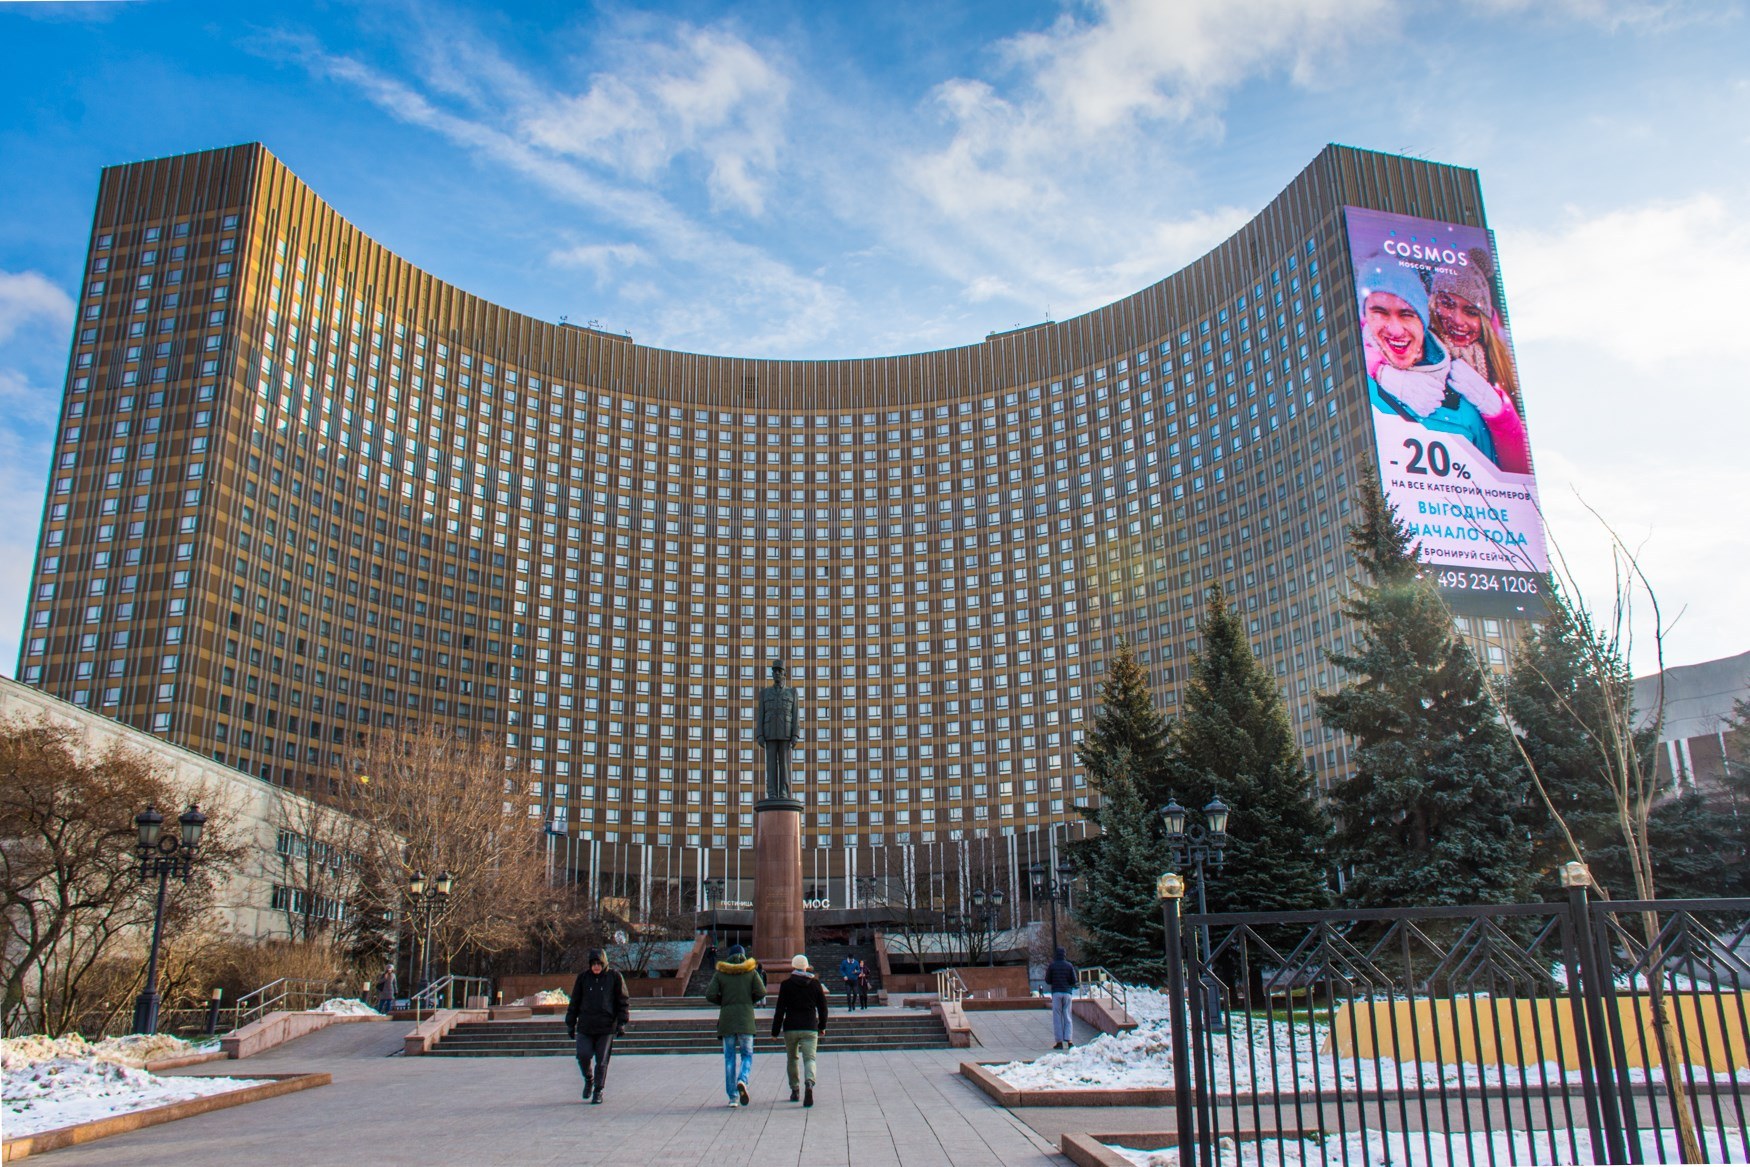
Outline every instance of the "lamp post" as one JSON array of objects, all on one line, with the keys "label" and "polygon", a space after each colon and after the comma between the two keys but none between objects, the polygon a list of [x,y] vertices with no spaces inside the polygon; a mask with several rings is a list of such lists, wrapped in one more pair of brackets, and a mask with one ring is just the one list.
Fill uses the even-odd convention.
[{"label": "lamp post", "polygon": [[417,870],[409,880],[405,897],[414,940],[419,946],[417,986],[414,990],[416,1017],[418,1012],[418,992],[424,989],[429,979],[430,949],[430,933],[434,921],[441,917],[447,906],[453,884],[453,876],[446,870],[429,883],[423,872]]},{"label": "lamp post", "polygon": [[[1197,910],[1200,916],[1207,913],[1206,886],[1207,881],[1206,864],[1219,873],[1223,865],[1230,808],[1214,797],[1202,810],[1202,822],[1188,821],[1191,813],[1170,795],[1169,802],[1159,810],[1173,866],[1178,869],[1190,864],[1194,871]],[[1221,1012],[1217,1005],[1218,987],[1210,982],[1206,972],[1199,985],[1204,1021],[1213,1032],[1223,1032]],[[1210,943],[1207,925],[1199,925],[1197,939],[1201,946],[1200,968],[1210,957]]]},{"label": "lamp post", "polygon": [[1156,888],[1163,914],[1165,956],[1167,963],[1172,1055],[1174,1068],[1174,1098],[1177,1121],[1180,1164],[1187,1163],[1188,1148],[1194,1146],[1193,1100],[1186,1069],[1189,1063],[1182,942],[1180,932],[1181,903],[1186,884],[1179,874],[1169,872],[1159,877]]},{"label": "lamp post", "polygon": [[174,874],[186,882],[199,855],[199,846],[207,817],[192,803],[178,819],[180,830],[175,834],[164,834],[164,818],[151,804],[135,817],[137,836],[136,852],[140,863],[140,875],[143,881],[156,875],[158,883],[146,983],[136,1002],[133,1020],[133,1033],[144,1034],[156,1033],[160,1001],[157,985],[159,955],[168,877]]},{"label": "lamp post", "polygon": [[1044,897],[1049,897],[1051,904],[1052,945],[1054,950],[1059,947],[1058,934],[1057,907],[1060,897],[1066,898],[1075,870],[1067,859],[1059,859],[1054,872],[1040,862],[1031,863],[1028,870],[1034,900]]},{"label": "lamp post", "polygon": [[987,966],[994,967],[994,948],[995,926],[1000,918],[1001,909],[1005,899],[1005,893],[1000,889],[988,889],[980,887],[972,890],[971,897],[975,917],[979,920],[982,934],[986,937],[987,957]]}]

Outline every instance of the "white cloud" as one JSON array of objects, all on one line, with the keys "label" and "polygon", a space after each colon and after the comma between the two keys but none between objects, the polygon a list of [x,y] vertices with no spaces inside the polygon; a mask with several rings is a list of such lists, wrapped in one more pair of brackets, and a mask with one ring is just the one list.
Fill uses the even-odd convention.
[{"label": "white cloud", "polygon": [[[1742,282],[1750,263],[1750,199],[1714,191],[1647,204],[1590,211],[1569,208],[1551,227],[1502,231],[1499,242],[1544,504],[1553,533],[1586,600],[1607,610],[1616,573],[1603,520],[1639,553],[1668,619],[1682,612],[1667,646],[1670,663],[1693,663],[1750,649],[1750,612],[1742,603],[1742,580],[1750,562],[1750,527],[1727,516],[1750,491],[1750,474],[1738,449],[1750,415],[1735,339],[1743,333]],[[1653,668],[1650,614],[1642,608],[1633,663],[1640,673]]]},{"label": "white cloud", "polygon": [[647,182],[684,155],[697,154],[709,165],[708,187],[714,199],[757,215],[763,210],[767,188],[777,170],[789,85],[781,70],[742,39],[723,29],[682,27],[671,45],[646,39],[614,54],[634,63],[620,71],[596,73],[583,93],[546,95],[537,103],[526,103],[518,116],[527,140],[558,155],[596,163]]},{"label": "white cloud", "polygon": [[62,370],[74,312],[73,299],[43,273],[0,271],[0,669],[10,674],[16,660],[29,580],[34,564],[53,429],[60,393],[46,384]]},{"label": "white cloud", "polygon": [[[469,34],[446,26],[426,52],[429,73],[460,61],[484,61],[476,76],[430,85],[426,91],[353,57],[330,53],[309,37],[278,35],[265,47],[292,57],[314,74],[351,85],[396,119],[432,130],[486,161],[538,183],[555,196],[588,209],[641,238],[644,253],[675,267],[697,268],[712,283],[716,296],[685,314],[654,319],[685,322],[686,332],[662,331],[649,341],[677,346],[733,346],[742,353],[791,352],[819,338],[839,318],[843,292],[690,215],[650,183],[598,163],[603,159],[631,166],[637,159],[607,146],[643,114],[611,122],[607,136],[590,137],[587,112],[616,118],[609,99],[593,106],[587,92],[569,119],[536,126],[531,109],[562,104],[573,96],[547,89],[480,44],[461,51],[452,42]],[[649,83],[647,107],[662,111],[676,143],[696,142],[709,163],[712,194],[750,207],[760,197],[763,170],[777,153],[767,123],[752,114],[753,96],[772,97],[746,54],[725,35],[681,30],[681,49],[655,42],[614,46],[627,59],[691,60],[695,70],[672,67]],[[730,93],[744,106],[717,134],[705,133],[706,109],[715,99]],[[646,94],[645,83],[597,79],[608,93]],[[755,315],[770,322],[764,331],[749,333],[746,321]],[[465,110],[445,105],[445,96],[461,95]]]},{"label": "white cloud", "polygon": [[595,274],[599,282],[605,280],[617,270],[650,263],[650,257],[645,249],[634,243],[582,244],[555,251],[550,257],[551,262],[562,266],[582,268]]},{"label": "white cloud", "polygon": [[995,43],[988,73],[947,78],[932,89],[921,111],[942,127],[930,138],[917,124],[892,134],[878,160],[890,177],[877,194],[841,190],[849,215],[874,224],[896,249],[956,282],[968,304],[990,303],[1000,293],[1014,307],[1071,316],[1129,294],[1197,258],[1250,218],[1256,207],[1186,205],[1175,197],[1186,185],[1188,146],[1220,137],[1226,99],[1243,84],[1261,77],[1284,77],[1301,86],[1323,85],[1322,68],[1341,79],[1349,45],[1393,35],[1398,17],[1383,0],[1098,0],[1070,7],[1048,27]]},{"label": "white cloud", "polygon": [[50,333],[57,344],[65,343],[74,313],[73,301],[67,293],[41,273],[33,271],[11,272],[0,270],[0,343],[11,341],[21,330],[40,329]]},{"label": "white cloud", "polygon": [[[1558,549],[1587,604],[1597,613],[1611,612],[1617,571],[1610,529],[1634,552],[1658,598],[1663,620],[1670,628],[1665,647],[1667,665],[1689,664],[1750,650],[1750,609],[1743,604],[1741,580],[1750,558],[1750,525],[1723,520],[1723,510],[1745,495],[1745,474],[1735,467],[1683,461],[1657,451],[1622,463],[1574,459],[1559,449],[1545,448],[1538,453],[1540,493],[1553,548]],[[1633,665],[1638,675],[1656,669],[1652,614],[1643,592],[1635,596]]]},{"label": "white cloud", "polygon": [[[26,432],[9,423],[0,425],[0,673],[14,675],[31,573],[34,567],[51,452],[48,431]],[[45,389],[18,382],[13,371],[0,369],[0,396],[9,401],[16,395],[40,394],[55,398]]]},{"label": "white cloud", "polygon": [[1488,15],[1527,14],[1548,21],[1571,21],[1596,25],[1613,32],[1626,28],[1641,32],[1653,29],[1667,29],[1720,19],[1734,20],[1741,16],[1738,6],[1730,0],[1470,0]]},{"label": "white cloud", "polygon": [[1734,207],[1715,194],[1701,193],[1679,201],[1588,214],[1571,208],[1565,221],[1550,230],[1502,232],[1502,248],[1512,265],[1507,268],[1516,339],[1526,342],[1563,341],[1596,345],[1645,373],[1669,373],[1674,361],[1705,356],[1713,344],[1690,346],[1699,338],[1721,339],[1739,334],[1745,319],[1743,286],[1750,267],[1750,200]]},{"label": "white cloud", "polygon": [[1058,175],[1117,146],[1131,150],[1145,127],[1196,122],[1214,124],[1220,95],[1262,72],[1285,71],[1302,85],[1314,80],[1318,62],[1341,68],[1340,49],[1357,34],[1393,22],[1390,6],[1378,0],[1101,0],[1084,16],[1066,12],[1046,31],[1020,34],[999,46],[999,53],[1017,80],[1011,97],[982,81],[956,77],[937,86],[933,99],[955,131],[947,145],[909,162],[920,190],[945,214],[957,216],[1059,203]]}]

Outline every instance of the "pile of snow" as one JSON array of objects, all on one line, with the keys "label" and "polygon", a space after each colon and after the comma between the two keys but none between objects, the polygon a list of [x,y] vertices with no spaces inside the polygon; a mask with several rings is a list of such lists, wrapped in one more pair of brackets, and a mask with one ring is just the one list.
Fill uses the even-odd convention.
[{"label": "pile of snow", "polygon": [[9,1075],[22,1072],[39,1063],[61,1059],[100,1062],[135,1068],[143,1067],[148,1062],[218,1050],[216,1041],[195,1043],[167,1034],[127,1035],[104,1038],[94,1043],[75,1033],[58,1038],[36,1035],[0,1040],[0,1067]]},{"label": "pile of snow", "polygon": [[[1367,1130],[1302,1139],[1239,1139],[1221,1137],[1213,1161],[1220,1167],[1262,1167],[1263,1163],[1291,1167],[1317,1163],[1414,1164],[1420,1167],[1440,1167],[1489,1162],[1526,1162],[1592,1164],[1608,1161],[1591,1150],[1589,1131],[1561,1129],[1490,1132],[1390,1131]],[[1640,1131],[1639,1154],[1630,1153],[1633,1162],[1676,1162],[1681,1158],[1675,1130]],[[1109,1143],[1107,1147],[1136,1167],[1182,1167],[1178,1149],[1142,1150]],[[1743,1155],[1742,1132],[1708,1128],[1701,1132],[1705,1148],[1726,1162]]]},{"label": "pile of snow", "polygon": [[316,1012],[350,1016],[361,1016],[380,1017],[384,1015],[358,998],[330,998],[311,1011]]},{"label": "pile of snow", "polygon": [[5,1040],[0,1057],[0,1109],[8,1138],[27,1135],[175,1102],[222,1093],[258,1084],[256,1080],[218,1078],[160,1077],[137,1067],[140,1062],[200,1051],[204,1048],[166,1035],[106,1039],[94,1045],[75,1035],[58,1039],[37,1036]]},{"label": "pile of snow", "polygon": [[517,1000],[514,1004],[525,1006],[548,1005],[570,1005],[569,995],[563,989],[551,989],[541,991]]},{"label": "pile of snow", "polygon": [[1170,999],[1167,994],[1151,987],[1139,985],[1121,985],[1121,999],[1132,1020],[1140,1024],[1167,1021],[1170,1017]]},{"label": "pile of snow", "polygon": [[985,1067],[1008,1085],[1024,1090],[1126,1087],[1171,1087],[1174,1082],[1169,1027],[1151,1024],[1114,1035],[1106,1035],[1068,1050],[1049,1053],[1037,1059]]}]

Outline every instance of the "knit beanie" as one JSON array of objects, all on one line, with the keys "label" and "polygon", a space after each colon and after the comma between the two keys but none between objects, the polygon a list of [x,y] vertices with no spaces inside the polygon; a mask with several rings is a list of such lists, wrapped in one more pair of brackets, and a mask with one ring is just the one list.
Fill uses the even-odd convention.
[{"label": "knit beanie", "polygon": [[729,960],[735,962],[743,960],[746,955],[746,949],[741,945],[738,944],[731,947],[729,951]]},{"label": "knit beanie", "polygon": [[797,954],[792,958],[791,965],[792,969],[798,971],[806,971],[810,966],[808,959],[804,954]]},{"label": "knit beanie", "polygon": [[1428,290],[1419,270],[1413,266],[1383,253],[1377,253],[1362,262],[1357,272],[1357,290],[1363,315],[1365,316],[1367,298],[1374,293],[1389,293],[1405,301],[1422,319],[1425,326],[1428,321]]},{"label": "knit beanie", "polygon": [[1487,253],[1479,248],[1473,248],[1467,254],[1470,264],[1465,267],[1443,267],[1433,273],[1430,290],[1432,294],[1447,293],[1458,297],[1477,307],[1485,315],[1492,315],[1493,309]]}]

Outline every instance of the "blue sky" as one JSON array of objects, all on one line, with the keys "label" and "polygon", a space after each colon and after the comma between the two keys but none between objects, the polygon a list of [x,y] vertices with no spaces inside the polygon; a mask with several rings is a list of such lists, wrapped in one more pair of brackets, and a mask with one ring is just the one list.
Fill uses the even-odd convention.
[{"label": "blue sky", "polygon": [[[1196,257],[1256,211],[1330,140],[1478,167],[1500,249],[1542,490],[1554,538],[1590,598],[1607,601],[1614,578],[1601,514],[1639,554],[1669,620],[1668,660],[1679,664],[1750,650],[1749,541],[1743,311],[1732,301],[1750,256],[1750,14],[1743,3],[1619,0],[1456,0],[1443,6],[1362,0],[1109,0],[1103,3],[520,4],[506,12],[464,4],[0,3],[0,638],[0,670],[12,670],[98,170],[107,164],[259,139],[359,227],[426,269],[501,304],[547,319],[593,320],[651,345],[796,358],[889,353],[968,343],[991,331],[1075,314],[1147,285]],[[1652,663],[1643,623],[1635,663]]]}]

